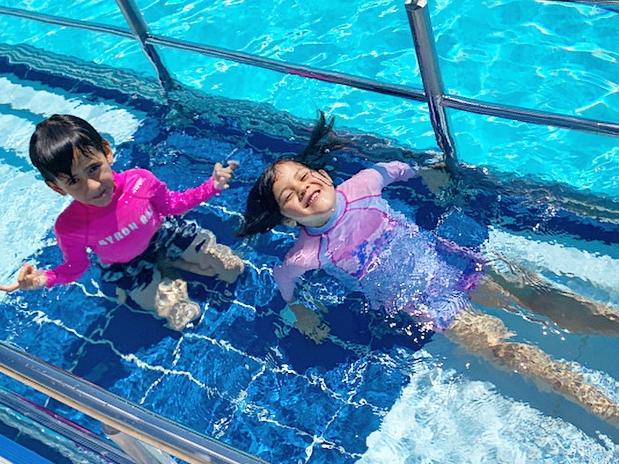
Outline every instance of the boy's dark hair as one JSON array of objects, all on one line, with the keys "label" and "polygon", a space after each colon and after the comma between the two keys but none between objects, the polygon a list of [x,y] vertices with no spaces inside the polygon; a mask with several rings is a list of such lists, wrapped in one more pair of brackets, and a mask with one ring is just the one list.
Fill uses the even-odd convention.
[{"label": "boy's dark hair", "polygon": [[39,171],[45,180],[54,182],[60,173],[72,177],[71,168],[76,151],[90,157],[96,152],[105,153],[103,137],[86,121],[76,116],[55,114],[38,124],[30,140],[29,155],[32,163]]},{"label": "boy's dark hair", "polygon": [[296,162],[314,170],[323,169],[333,158],[330,151],[344,146],[344,141],[336,137],[333,131],[334,117],[327,119],[321,110],[319,116],[306,147],[301,153],[293,157],[283,157],[277,160],[266,168],[255,182],[250,191],[247,200],[243,223],[236,235],[242,237],[265,232],[282,223],[284,219],[282,215],[278,204],[273,193],[273,185],[276,179],[276,169],[279,164],[290,161]]}]

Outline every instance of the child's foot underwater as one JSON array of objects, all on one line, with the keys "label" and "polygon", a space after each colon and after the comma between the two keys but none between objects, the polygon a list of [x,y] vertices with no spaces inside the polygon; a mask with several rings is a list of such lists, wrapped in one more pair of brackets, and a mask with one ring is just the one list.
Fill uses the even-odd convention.
[{"label": "child's foot underwater", "polygon": [[189,323],[199,317],[201,313],[199,305],[189,299],[187,291],[187,286],[186,282],[180,279],[172,280],[166,278],[159,283],[155,299],[155,309],[158,316],[167,320],[167,324],[169,328],[179,331],[184,329]]},{"label": "child's foot underwater", "polygon": [[213,234],[209,231],[203,230],[193,241],[191,245],[184,251],[179,260],[174,261],[170,263],[173,267],[200,275],[209,276],[213,276],[228,283],[233,283],[244,270],[244,261],[230,249],[230,247],[217,243]]},{"label": "child's foot underwater", "polygon": [[118,301],[123,305],[128,297],[141,308],[148,311],[153,311],[160,317],[166,319],[170,328],[174,330],[182,330],[192,321],[199,317],[201,313],[199,305],[188,298],[187,283],[181,279],[173,279],[168,276],[163,275],[159,269],[155,268],[153,275],[153,279],[148,285],[139,287],[128,293],[118,288],[116,289]]}]

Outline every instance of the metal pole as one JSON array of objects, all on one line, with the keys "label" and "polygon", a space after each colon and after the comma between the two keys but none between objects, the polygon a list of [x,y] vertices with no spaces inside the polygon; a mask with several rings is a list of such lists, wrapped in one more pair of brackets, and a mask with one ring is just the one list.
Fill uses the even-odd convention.
[{"label": "metal pole", "polygon": [[139,41],[143,50],[155,68],[159,81],[163,88],[167,91],[174,88],[174,83],[170,75],[153,45],[146,43],[146,39],[149,37],[147,26],[138,8],[133,0],[116,0],[116,1],[124,16],[134,35]]},{"label": "metal pole", "polygon": [[[428,102],[424,90],[395,84],[390,84],[347,74],[283,62],[246,53],[150,34],[145,41],[147,45],[160,45],[176,49],[199,53],[206,56],[217,57],[274,71],[347,86],[373,92],[421,102]],[[444,94],[441,99],[441,106],[479,114],[532,123],[585,131],[598,134],[619,137],[619,123],[597,120],[527,109],[480,101],[475,99]],[[118,27],[58,17],[0,6],[0,15],[8,15],[53,24],[108,33],[123,37],[135,38],[132,32]]]},{"label": "metal pole", "polygon": [[550,1],[566,3],[583,4],[596,7],[617,13],[619,13],[619,0],[550,0]]},{"label": "metal pole", "polygon": [[53,398],[105,424],[110,427],[192,464],[264,464],[264,461],[237,450],[223,443],[196,433],[124,399],[70,373],[44,362],[39,359],[4,342],[0,342],[0,372]]},{"label": "metal pole", "polygon": [[445,95],[442,100],[442,106],[455,109],[488,116],[496,116],[504,119],[521,121],[527,123],[563,128],[586,131],[600,135],[619,136],[619,123],[600,121],[551,113],[499,104],[481,101],[464,97]]},{"label": "metal pole", "polygon": [[[110,464],[135,464],[134,460],[129,459],[128,455],[122,453],[114,446],[89,430],[83,428],[62,416],[57,414],[42,406],[34,403],[7,389],[0,387],[0,408],[11,411],[11,416],[5,424],[12,427],[20,429],[21,433],[32,436],[34,434],[40,436],[41,431],[47,439],[46,430],[52,431],[51,435],[58,435],[67,443],[59,446],[69,448],[79,448],[76,458],[79,462],[79,455],[83,458],[93,454],[106,457]],[[55,441],[54,447],[60,445],[51,437],[50,442],[44,443],[49,446]]]},{"label": "metal pole", "polygon": [[319,80],[325,82],[334,83],[382,94],[399,97],[421,102],[425,102],[426,98],[422,90],[396,84],[390,84],[348,74],[280,61],[251,54],[172,38],[152,34],[146,40],[147,44],[157,44],[177,49],[195,52],[208,56],[221,58],[282,73],[300,76],[299,77]]},{"label": "metal pole", "polygon": [[107,25],[85,21],[74,19],[60,17],[36,12],[0,6],[0,15],[5,15],[42,22],[48,24],[70,27],[98,32],[107,33],[131,39],[136,38],[131,32],[126,29],[111,25]]},{"label": "metal pole", "polygon": [[449,129],[446,114],[442,104],[444,92],[435,46],[430,17],[427,6],[427,0],[405,0],[405,5],[414,43],[425,93],[427,98],[431,121],[437,142],[446,157],[446,161],[449,167],[454,167],[457,162],[455,150]]}]

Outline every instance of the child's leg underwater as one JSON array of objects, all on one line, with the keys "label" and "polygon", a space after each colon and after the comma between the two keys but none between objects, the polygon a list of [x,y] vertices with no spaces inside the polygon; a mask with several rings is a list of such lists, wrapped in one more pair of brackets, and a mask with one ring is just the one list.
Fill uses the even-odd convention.
[{"label": "child's leg underwater", "polygon": [[150,283],[136,288],[127,293],[135,303],[143,309],[151,311],[154,310],[158,316],[167,320],[167,325],[174,330],[182,330],[192,321],[199,317],[201,313],[199,305],[189,299],[186,282],[180,279],[172,280],[168,278],[163,278],[160,271],[155,267],[153,270],[153,277]]},{"label": "child's leg underwater", "polygon": [[448,338],[461,345],[469,352],[478,355],[507,370],[515,370],[530,377],[537,383],[560,394],[571,401],[576,402],[596,415],[619,427],[619,406],[594,386],[588,384],[582,375],[572,370],[568,364],[554,360],[537,347],[528,344],[506,341],[514,334],[509,332],[501,320],[495,317],[480,313],[470,308],[460,313],[444,333]]},{"label": "child's leg underwater", "polygon": [[[537,313],[545,316],[554,321],[560,326],[573,332],[609,335],[619,335],[619,313],[607,305],[592,301],[573,293],[557,287],[538,276],[523,268],[512,264],[513,275],[501,273],[490,266],[487,272],[489,277],[494,283],[495,288],[500,287],[504,294],[510,294],[514,302]],[[471,296],[475,299],[477,292],[473,292]]]},{"label": "child's leg underwater", "polygon": [[169,263],[174,267],[200,275],[214,276],[228,283],[233,283],[244,270],[244,264],[241,258],[232,252],[228,246],[216,243],[215,235],[208,230],[202,229],[182,254],[179,259]]}]

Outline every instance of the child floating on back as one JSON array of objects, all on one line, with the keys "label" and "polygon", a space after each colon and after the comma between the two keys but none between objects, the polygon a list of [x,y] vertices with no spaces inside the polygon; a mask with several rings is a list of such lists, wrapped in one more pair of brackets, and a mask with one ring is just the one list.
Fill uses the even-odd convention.
[{"label": "child floating on back", "polygon": [[[391,208],[382,195],[383,188],[393,182],[407,180],[421,170],[400,162],[379,163],[358,173],[336,188],[327,172],[294,159],[279,159],[263,172],[250,191],[241,236],[265,232],[282,223],[300,227],[299,239],[285,257],[283,265],[274,269],[274,277],[282,296],[296,314],[294,295],[296,280],[308,270],[321,268],[363,292],[373,308],[384,308],[387,312],[404,311],[431,330],[443,333],[469,350],[504,368],[524,373],[543,385],[574,401],[615,425],[619,425],[619,406],[592,385],[566,363],[556,361],[533,345],[508,341],[512,334],[500,319],[475,311],[470,304],[470,300],[497,307],[506,296],[521,305],[546,314],[571,314],[571,325],[587,331],[619,334],[619,316],[611,310],[547,284],[536,283],[528,287],[510,281],[497,273],[487,259],[477,253],[421,229]],[[321,159],[317,154],[337,147],[340,143],[331,132],[332,121],[327,123],[322,114],[302,158]],[[595,316],[604,315],[606,324],[586,325]],[[557,305],[556,312],[545,306]]]},{"label": "child floating on back", "polygon": [[86,120],[70,115],[54,115],[37,125],[30,141],[30,159],[50,188],[62,195],[68,195],[74,199],[56,220],[55,229],[57,240],[64,257],[64,263],[52,269],[39,270],[27,263],[19,270],[16,284],[0,286],[2,291],[29,290],[74,282],[85,272],[90,263],[87,250],[91,249],[98,257],[103,281],[117,285],[117,294],[122,301],[128,296],[144,309],[154,310],[158,316],[166,319],[170,328],[180,330],[200,315],[200,307],[188,297],[186,283],[180,279],[171,279],[162,274],[166,268],[174,267],[202,275],[215,276],[231,284],[244,269],[243,261],[226,246],[217,243],[211,232],[185,220],[171,216],[183,214],[227,188],[237,163],[232,161],[225,167],[218,163],[214,166],[213,175],[198,187],[181,192],[172,192],[148,170],[132,169],[119,173],[112,170],[113,155],[109,144]]}]

